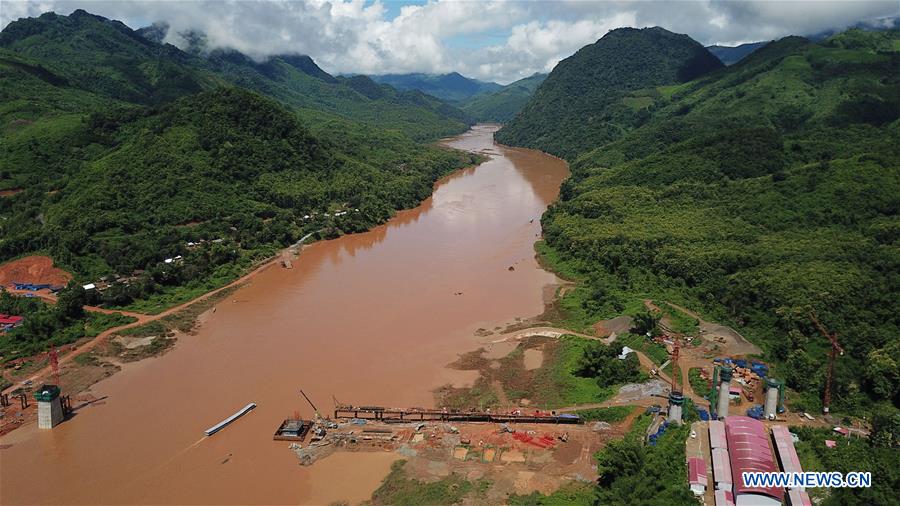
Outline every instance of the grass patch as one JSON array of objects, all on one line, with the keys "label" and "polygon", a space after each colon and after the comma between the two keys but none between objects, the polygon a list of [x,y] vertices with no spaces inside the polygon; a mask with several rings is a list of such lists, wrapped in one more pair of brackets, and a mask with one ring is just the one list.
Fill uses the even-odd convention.
[{"label": "grass patch", "polygon": [[[576,376],[576,372],[586,349],[595,342],[575,336],[568,335],[555,339],[533,337],[525,339],[508,355],[498,360],[499,367],[491,367],[492,360],[486,359],[481,355],[481,350],[464,355],[451,366],[463,370],[479,370],[480,376],[470,388],[443,387],[436,392],[438,405],[456,408],[478,407],[482,408],[499,406],[500,400],[495,387],[498,383],[511,403],[518,404],[521,399],[528,399],[532,406],[549,409],[566,406],[601,402],[613,396],[618,386],[600,387],[595,379]],[[544,356],[541,367],[533,370],[524,370],[523,352],[530,348],[540,348]]]},{"label": "grass patch", "polygon": [[484,499],[485,494],[490,485],[490,481],[482,479],[472,482],[455,473],[438,481],[429,483],[407,477],[405,469],[406,461],[401,460],[392,464],[390,473],[383,481],[381,485],[373,494],[371,504],[378,505],[389,505],[406,506],[458,504],[468,497],[475,499]]},{"label": "grass patch", "polygon": [[510,506],[543,506],[578,505],[593,504],[596,497],[593,486],[589,484],[577,482],[572,482],[561,487],[561,488],[549,495],[544,495],[537,492],[527,495],[512,495],[508,497],[507,502]]},{"label": "grass patch", "polygon": [[660,365],[669,360],[669,355],[665,347],[658,343],[648,340],[645,336],[629,334],[616,339],[623,344],[631,348],[642,352],[658,365]]},{"label": "grass patch", "polygon": [[104,331],[112,328],[129,324],[136,321],[136,318],[118,313],[113,314],[99,313],[88,313],[85,323],[85,337],[95,337]]},{"label": "grass patch", "polygon": [[666,302],[658,301],[654,301],[654,304],[662,310],[664,316],[668,318],[674,332],[695,336],[699,334],[699,320],[673,307]]},{"label": "grass patch", "polygon": [[700,368],[691,368],[688,372],[690,384],[696,394],[702,397],[706,397],[712,391],[708,381],[704,379],[700,376]]},{"label": "grass patch", "polygon": [[74,362],[81,366],[95,366],[100,364],[100,362],[96,356],[92,353],[83,353],[74,357]]},{"label": "grass patch", "polygon": [[536,399],[542,401],[542,406],[550,408],[572,405],[601,402],[613,396],[617,389],[613,386],[601,388],[593,378],[580,377],[575,374],[586,349],[594,343],[588,340],[574,336],[567,335],[559,338],[557,345],[549,355],[545,346],[545,361],[541,368],[537,369],[534,380],[534,394]]},{"label": "grass patch", "polygon": [[586,409],[575,411],[584,421],[600,421],[610,423],[616,423],[625,419],[635,408],[631,406],[611,406],[609,407]]},{"label": "grass patch", "polygon": [[238,262],[218,268],[215,273],[206,278],[194,281],[182,286],[165,287],[162,292],[150,295],[143,299],[137,300],[120,309],[147,314],[158,314],[173,307],[183,304],[228,284],[259,267],[274,255],[276,250],[269,248],[262,251],[255,251],[242,257]]}]

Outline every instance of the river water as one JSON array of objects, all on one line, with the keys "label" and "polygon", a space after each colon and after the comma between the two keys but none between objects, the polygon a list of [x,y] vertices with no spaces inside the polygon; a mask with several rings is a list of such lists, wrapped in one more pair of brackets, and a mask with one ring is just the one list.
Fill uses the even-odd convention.
[{"label": "river water", "polygon": [[[397,457],[389,453],[338,453],[310,467],[300,467],[287,442],[271,441],[272,434],[281,421],[298,411],[306,418],[313,410],[298,396],[301,387],[325,414],[333,408],[332,396],[345,403],[402,406],[434,406],[433,389],[448,383],[461,385],[474,379],[467,373],[445,368],[460,354],[479,347],[474,330],[504,325],[542,312],[545,291],[559,280],[537,266],[532,245],[540,233],[539,219],[569,171],[562,161],[539,152],[501,147],[492,142],[494,127],[482,125],[446,142],[453,147],[489,154],[489,162],[456,173],[437,183],[434,195],[417,208],[401,212],[388,223],[369,232],[317,243],[305,248],[291,271],[273,264],[204,316],[197,334],[180,338],[176,348],[163,356],[135,363],[91,388],[105,403],[80,410],[72,419],[50,431],[39,431],[34,424],[17,430],[0,440],[7,448],[0,451],[0,503],[109,504],[325,504],[342,499],[355,503],[370,496]],[[213,437],[203,438],[203,431],[252,401],[259,407]]]}]

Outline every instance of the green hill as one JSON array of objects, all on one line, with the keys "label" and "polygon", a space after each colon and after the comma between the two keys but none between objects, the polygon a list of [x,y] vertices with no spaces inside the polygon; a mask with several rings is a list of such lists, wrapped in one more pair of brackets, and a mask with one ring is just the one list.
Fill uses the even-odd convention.
[{"label": "green hill", "polygon": [[401,90],[417,90],[432,96],[451,102],[460,102],[477,95],[497,91],[503,87],[499,84],[491,82],[485,82],[465,77],[456,72],[436,75],[420,73],[374,75],[370,78],[379,83],[386,84]]},{"label": "green hill", "polygon": [[[120,23],[78,11],[67,17],[50,14],[9,24],[0,37],[0,190],[16,190],[0,198],[0,262],[28,253],[46,253],[85,282],[104,276],[131,278],[106,290],[96,302],[156,311],[229,281],[257,260],[313,231],[327,237],[365,230],[388,219],[396,209],[411,207],[430,194],[434,181],[448,172],[474,162],[475,156],[419,144],[413,139],[428,140],[467,128],[464,113],[420,92],[404,92],[363,79],[332,78],[306,56],[280,56],[258,63],[234,52],[204,52],[202,57],[144,39]],[[177,267],[162,261],[180,255],[185,259]]]},{"label": "green hill", "polygon": [[208,54],[202,66],[232,83],[270,96],[289,106],[319,110],[378,128],[398,129],[416,140],[430,140],[464,131],[471,122],[465,113],[437,99],[415,91],[400,91],[385,85],[379,85],[365,76],[350,78],[335,78],[321,69],[307,56],[274,56],[260,63],[236,51],[216,50]]},{"label": "green hill", "polygon": [[0,34],[0,47],[23,58],[28,58],[56,74],[66,77],[70,85],[92,93],[131,103],[150,105],[166,103],[176,98],[225,85],[236,85],[270,96],[291,107],[315,109],[379,128],[399,129],[416,140],[430,140],[464,131],[470,121],[463,112],[438,100],[388,89],[379,97],[369,97],[319,68],[307,55],[280,55],[258,62],[236,51],[228,50],[205,51],[202,34],[193,34],[197,42],[187,53],[173,46],[156,43],[165,27],[157,26],[152,30],[133,31],[122,23],[77,10],[67,17],[48,12],[37,18],[22,19],[9,24]]},{"label": "green hill", "polygon": [[585,150],[617,138],[649,118],[652,98],[633,92],[652,87],[682,83],[722,67],[721,62],[689,37],[656,27],[643,29],[623,28],[611,31],[595,43],[581,49],[574,55],[560,62],[536,91],[533,97],[517,116],[496,134],[498,141],[512,145],[520,145],[540,149],[569,159]]},{"label": "green hill", "polygon": [[93,15],[80,9],[68,16],[46,13],[37,18],[26,18],[11,23],[0,32],[0,47],[39,63],[53,72],[66,77],[70,85],[99,95],[134,103],[147,104],[162,103],[186,94],[195,93],[224,83],[221,79],[191,67],[194,58],[172,46],[153,43],[142,37],[120,22]]},{"label": "green hill", "polygon": [[792,406],[812,412],[819,409],[828,345],[811,324],[808,312],[815,311],[826,326],[837,332],[847,353],[837,361],[833,409],[846,413],[875,408],[877,400],[900,402],[900,350],[896,336],[900,328],[895,299],[900,288],[900,217],[900,32],[866,33],[853,30],[818,44],[794,36],[769,44],[731,67],[683,84],[647,90],[652,114],[643,125],[577,156],[559,202],[543,218],[546,242],[560,257],[576,264],[591,286],[582,293],[585,310],[615,311],[631,297],[655,296],[693,306],[720,320],[733,322],[765,350],[765,357],[777,364],[772,373],[800,393]]},{"label": "green hill", "polygon": [[495,92],[481,94],[471,97],[462,103],[463,111],[478,121],[505,123],[512,119],[530,99],[540,84],[546,79],[547,75],[537,73],[531,76],[512,83]]}]

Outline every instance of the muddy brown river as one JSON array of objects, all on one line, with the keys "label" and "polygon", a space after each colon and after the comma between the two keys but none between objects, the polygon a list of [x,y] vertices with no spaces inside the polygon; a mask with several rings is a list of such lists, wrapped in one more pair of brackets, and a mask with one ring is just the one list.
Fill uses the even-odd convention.
[{"label": "muddy brown river", "polygon": [[[7,448],[0,450],[0,504],[326,504],[336,501],[358,502],[370,496],[397,456],[391,453],[336,454],[310,467],[301,467],[286,443],[271,440],[280,421],[298,411],[306,418],[313,411],[298,394],[301,387],[325,414],[333,408],[332,396],[345,403],[402,406],[434,406],[433,390],[448,383],[465,384],[473,377],[444,367],[462,353],[480,346],[473,332],[541,313],[545,289],[559,281],[536,264],[532,245],[540,233],[539,218],[569,172],[564,162],[538,152],[497,146],[492,140],[493,127],[481,125],[447,143],[453,147],[486,153],[492,158],[480,166],[455,173],[438,183],[432,198],[371,231],[307,246],[290,271],[273,264],[203,317],[197,334],[180,338],[175,349],[163,356],[127,365],[123,371],[93,386],[91,392],[107,402],[80,410],[74,417],[52,430],[39,431],[34,424],[17,430],[0,440]],[[259,407],[214,436],[203,438],[203,431],[252,401]]]}]

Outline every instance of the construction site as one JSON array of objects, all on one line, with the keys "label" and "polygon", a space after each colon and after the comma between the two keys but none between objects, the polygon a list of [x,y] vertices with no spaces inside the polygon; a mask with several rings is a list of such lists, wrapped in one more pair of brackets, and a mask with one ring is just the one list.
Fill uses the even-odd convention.
[{"label": "construction site", "polygon": [[590,483],[596,479],[596,464],[593,456],[608,440],[623,437],[629,424],[585,423],[578,415],[534,410],[497,411],[408,408],[391,408],[342,404],[335,401],[335,409],[323,417],[310,401],[317,415],[313,420],[293,419],[284,420],[272,435],[275,441],[290,441],[289,449],[295,453],[299,465],[311,466],[337,452],[391,452],[407,462],[403,468],[409,477],[425,481],[434,481],[453,474],[472,480],[487,478],[492,484],[489,493],[498,501],[509,495],[535,492],[551,493],[567,482],[576,481]]},{"label": "construction site", "polygon": [[[303,420],[297,412],[277,425],[271,439],[288,443],[300,466],[311,466],[337,452],[389,452],[406,461],[404,471],[410,478],[430,482],[452,475],[464,476],[469,480],[488,479],[492,484],[488,492],[500,501],[507,494],[550,493],[569,482],[593,483],[599,478],[595,455],[608,441],[624,437],[638,415],[645,413],[652,417],[645,436],[646,444],[653,446],[671,425],[682,425],[686,400],[690,400],[701,421],[693,422],[685,450],[688,486],[701,502],[710,505],[763,504],[812,504],[804,490],[747,488],[735,478],[746,470],[801,471],[788,424],[828,426],[829,421],[804,413],[789,413],[785,407],[784,382],[769,376],[769,366],[746,356],[756,354],[755,347],[732,330],[699,320],[695,336],[675,331],[670,321],[661,316],[658,334],[640,337],[645,342],[632,344],[648,353],[625,347],[622,354],[636,353],[652,380],[643,383],[623,385],[614,397],[598,405],[546,410],[530,406],[528,400],[506,401],[506,408],[402,408],[341,403],[335,399],[333,410],[323,415],[306,394],[299,391],[316,416]],[[74,400],[59,389],[58,357],[54,349],[46,354],[56,384],[28,385],[1,397],[5,431],[36,419],[39,428],[51,429],[80,408],[104,401],[83,396]],[[560,339],[565,330],[540,327],[511,332],[491,341],[526,347],[522,353],[525,368],[534,367],[535,353],[543,360],[541,340],[551,342]],[[584,420],[576,411],[580,408],[618,406],[633,408],[625,419],[612,423]],[[253,402],[205,432],[209,438],[257,406]],[[835,358],[842,352],[835,336],[810,315],[822,334],[833,346],[829,375]],[[666,349],[666,360],[648,358],[650,344]],[[609,343],[617,336],[580,336]],[[826,384],[824,403],[826,414],[831,390]],[[631,321],[616,323],[620,328],[630,327]]]},{"label": "construction site", "polygon": [[[661,411],[648,432],[647,439],[651,446],[670,424],[682,424],[682,407],[686,396],[691,396],[701,421],[693,422],[685,450],[689,488],[703,504],[719,506],[752,505],[796,505],[810,506],[812,502],[807,492],[801,488],[754,487],[746,485],[741,478],[743,472],[786,472],[799,473],[803,471],[794,445],[800,438],[789,430],[787,426],[831,426],[829,411],[835,359],[844,353],[835,334],[825,329],[813,312],[807,316],[831,348],[823,397],[823,414],[821,420],[808,413],[789,413],[785,406],[785,388],[782,380],[769,376],[769,367],[763,362],[747,358],[751,353],[729,354],[729,339],[719,333],[704,336],[702,319],[698,336],[685,336],[661,322],[662,334],[655,339],[666,345],[673,371],[680,366],[681,373],[673,373],[670,381],[669,400],[666,412]],[[706,394],[698,395],[688,378],[688,370],[698,368],[699,384],[706,383]],[[849,437],[850,429],[834,426],[834,431],[838,436]]]}]

